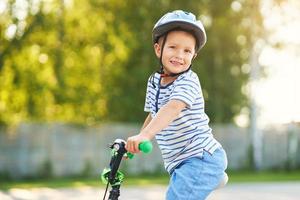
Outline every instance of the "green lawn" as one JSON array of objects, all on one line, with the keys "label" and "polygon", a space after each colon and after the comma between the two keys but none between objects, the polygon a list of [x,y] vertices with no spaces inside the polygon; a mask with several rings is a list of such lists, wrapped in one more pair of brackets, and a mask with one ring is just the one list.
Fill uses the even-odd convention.
[{"label": "green lawn", "polygon": [[230,182],[272,182],[293,181],[300,181],[300,172],[299,170],[297,171],[289,171],[291,172],[283,171],[273,171],[253,172],[230,172],[228,173],[229,175]]},{"label": "green lawn", "polygon": [[[91,179],[75,178],[59,178],[61,179],[38,180],[7,181],[0,180],[0,190],[7,190],[11,188],[24,188],[47,187],[53,188],[68,187],[76,187],[85,186],[100,187],[104,187],[105,185],[101,183],[100,178]],[[278,172],[229,172],[229,183],[246,182],[268,182],[296,181],[300,181],[300,171],[287,172],[283,172]],[[168,185],[168,176],[155,176],[145,175],[147,176],[129,177],[125,177],[124,181],[123,186],[130,185],[144,185],[159,184]]]}]

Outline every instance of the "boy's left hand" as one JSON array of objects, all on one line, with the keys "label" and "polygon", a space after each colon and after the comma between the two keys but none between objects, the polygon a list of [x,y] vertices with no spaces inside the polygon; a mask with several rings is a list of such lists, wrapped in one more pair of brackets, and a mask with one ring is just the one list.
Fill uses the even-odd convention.
[{"label": "boy's left hand", "polygon": [[148,140],[150,139],[140,134],[133,136],[128,138],[126,144],[125,148],[126,148],[128,152],[133,153],[138,153],[140,152],[139,148],[139,144],[144,141],[147,140]]}]

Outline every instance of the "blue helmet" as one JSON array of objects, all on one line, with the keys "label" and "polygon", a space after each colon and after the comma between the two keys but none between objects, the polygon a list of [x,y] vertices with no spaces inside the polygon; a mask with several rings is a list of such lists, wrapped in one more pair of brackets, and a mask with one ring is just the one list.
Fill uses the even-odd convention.
[{"label": "blue helmet", "polygon": [[166,14],[158,20],[156,24],[154,26],[152,33],[152,37],[153,43],[157,43],[159,38],[169,32],[175,29],[183,30],[192,33],[196,39],[196,51],[198,51],[205,45],[207,38],[206,40],[206,35],[204,27],[201,21],[197,20],[196,19],[195,15],[193,13],[187,12],[180,10],[176,10],[174,11]]}]

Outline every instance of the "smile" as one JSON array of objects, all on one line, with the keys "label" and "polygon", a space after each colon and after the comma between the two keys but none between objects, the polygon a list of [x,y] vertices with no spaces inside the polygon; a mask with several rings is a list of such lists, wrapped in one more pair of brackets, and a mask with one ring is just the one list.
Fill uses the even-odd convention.
[{"label": "smile", "polygon": [[170,61],[170,63],[174,65],[179,66],[184,65],[180,62],[176,61]]}]

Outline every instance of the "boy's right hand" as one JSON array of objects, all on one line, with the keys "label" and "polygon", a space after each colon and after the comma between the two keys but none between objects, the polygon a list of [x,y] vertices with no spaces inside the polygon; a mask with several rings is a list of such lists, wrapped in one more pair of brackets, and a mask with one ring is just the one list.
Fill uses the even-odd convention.
[{"label": "boy's right hand", "polygon": [[139,144],[144,141],[147,140],[148,140],[150,139],[140,134],[133,136],[128,138],[126,144],[125,148],[126,148],[127,151],[131,153],[138,153],[140,152],[139,148]]}]

